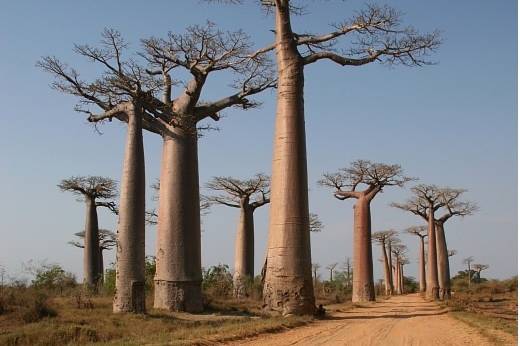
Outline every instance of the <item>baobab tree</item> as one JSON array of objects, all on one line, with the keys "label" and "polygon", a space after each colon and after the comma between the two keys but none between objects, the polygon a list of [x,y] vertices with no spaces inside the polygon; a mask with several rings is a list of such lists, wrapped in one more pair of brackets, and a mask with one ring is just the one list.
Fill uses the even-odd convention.
[{"label": "baobab tree", "polygon": [[[304,67],[322,60],[330,61],[342,66],[352,67],[365,65],[375,62],[413,66],[429,64],[423,57],[440,45],[438,32],[422,35],[410,27],[401,27],[400,13],[390,7],[371,5],[336,26],[333,31],[325,34],[297,34],[291,24],[291,17],[299,12],[294,0],[261,0],[257,1],[275,14],[275,43],[259,51],[276,50],[278,70],[277,110],[276,114],[272,168],[272,192],[271,196],[267,275],[264,287],[264,304],[266,308],[288,314],[310,314],[314,312],[314,298],[312,289],[310,240],[308,233],[308,191],[306,146],[304,112]],[[336,45],[341,37],[352,46],[344,47],[342,55]],[[216,2],[241,3],[246,1],[236,0],[212,0]]]},{"label": "baobab tree", "polygon": [[166,117],[170,114],[156,96],[160,81],[150,74],[131,57],[125,59],[125,51],[128,45],[119,32],[112,29],[104,29],[99,48],[88,45],[75,45],[75,52],[90,61],[97,63],[103,70],[98,78],[90,82],[83,80],[78,71],[52,56],[43,57],[36,65],[55,76],[55,80],[52,87],[62,92],[79,97],[79,102],[75,109],[79,112],[87,115],[87,120],[95,125],[115,119],[127,124],[127,132],[122,174],[117,235],[118,241],[116,256],[116,292],[113,305],[113,312],[128,312],[141,313],[145,312],[145,213],[145,178],[144,155],[142,132],[143,128],[154,133],[161,133],[167,130]]},{"label": "baobab tree", "polygon": [[413,178],[405,176],[400,165],[391,165],[363,160],[358,160],[351,163],[350,167],[342,169],[335,173],[326,173],[318,183],[323,186],[335,188],[334,196],[340,200],[352,198],[356,199],[354,210],[354,265],[352,302],[375,301],[373,273],[371,238],[371,220],[370,205],[375,196],[388,186],[396,186],[401,187]]},{"label": "baobab tree", "polygon": [[333,280],[333,273],[338,264],[339,263],[333,263],[329,265],[325,268],[329,271],[329,282],[332,282]]},{"label": "baobab tree", "polygon": [[235,298],[242,298],[247,296],[247,282],[254,277],[254,213],[256,209],[269,203],[269,177],[263,174],[257,174],[252,179],[242,180],[230,177],[215,177],[206,184],[206,188],[219,194],[209,195],[205,198],[209,204],[216,204],[240,209],[240,216],[236,234],[235,249],[235,262],[233,280]]},{"label": "baobab tree", "polygon": [[[265,54],[259,53],[252,56],[252,45],[243,31],[227,32],[219,30],[215,24],[209,22],[204,26],[192,26],[187,28],[187,33],[180,35],[171,33],[164,39],[152,37],[143,41],[150,74],[163,77],[163,96],[162,105],[173,115],[168,118],[168,131],[161,133],[163,141],[163,150],[161,166],[157,236],[155,294],[154,306],[158,308],[196,312],[202,310],[201,282],[200,225],[198,163],[198,136],[201,127],[206,128],[211,126],[199,124],[206,119],[218,120],[220,112],[235,105],[247,110],[258,105],[250,96],[277,85],[270,63]],[[233,94],[214,101],[203,102],[200,98],[209,76],[224,71],[236,75]],[[178,70],[185,70],[189,76],[187,80],[183,80],[183,86],[177,97],[172,97],[172,73]]]},{"label": "baobab tree", "polygon": [[399,279],[400,281],[401,293],[403,294],[407,293],[405,289],[404,282],[404,276],[405,278],[404,271],[404,266],[410,263],[408,258],[404,256],[400,259],[400,275]]},{"label": "baobab tree", "polygon": [[372,240],[380,244],[382,252],[383,265],[385,280],[384,279],[385,287],[385,295],[392,295],[392,279],[391,281],[392,273],[392,264],[388,257],[387,251],[387,247],[391,238],[396,236],[397,232],[393,230],[387,230],[385,231],[374,232],[372,235]]},{"label": "baobab tree", "polygon": [[467,265],[468,281],[468,287],[470,287],[473,274],[471,267],[471,265],[474,261],[474,259],[471,255],[470,257],[464,258],[462,262]]},{"label": "baobab tree", "polygon": [[62,191],[72,192],[74,195],[79,196],[86,206],[86,212],[84,236],[84,254],[83,258],[84,282],[90,289],[96,290],[100,280],[99,253],[100,244],[99,241],[99,233],[97,207],[108,207],[115,211],[115,205],[112,200],[117,196],[117,183],[110,178],[98,176],[80,176],[62,180],[57,186]]},{"label": "baobab tree", "polygon": [[[460,201],[460,197],[467,190],[450,188],[440,188],[434,185],[418,185],[412,189],[415,196],[407,202],[403,204],[392,203],[392,205],[401,209],[409,211],[421,217],[428,222],[429,252],[429,267],[434,270],[429,271],[429,275],[435,274],[435,266],[437,269],[437,278],[439,285],[438,294],[438,298],[443,299],[449,299],[451,295],[450,278],[450,274],[447,245],[445,236],[444,225],[452,216],[465,216],[473,214],[478,208],[474,203],[466,201]],[[435,212],[442,208],[444,212],[440,217],[435,217]],[[431,245],[434,241],[435,246]]]},{"label": "baobab tree", "polygon": [[[98,232],[99,252],[98,257],[98,275],[100,279],[100,283],[104,282],[103,281],[104,275],[104,266],[103,251],[107,250],[111,250],[116,244],[116,234],[109,230],[103,229],[99,229]],[[78,241],[70,241],[69,244],[79,248],[84,248],[85,231],[75,233],[74,235],[81,239]]]},{"label": "baobab tree", "polygon": [[426,283],[425,260],[425,248],[424,239],[427,235],[428,227],[426,226],[414,226],[406,229],[405,232],[418,237],[419,239],[419,292],[426,292]]},{"label": "baobab tree", "polygon": [[393,273],[393,259],[392,261],[393,249],[394,245],[400,245],[401,242],[397,235],[393,235],[395,236],[390,237],[386,240],[387,246],[387,251],[389,263],[390,277],[390,286],[391,294],[395,294],[395,289]]},{"label": "baobab tree", "polygon": [[478,283],[480,283],[481,279],[481,272],[488,269],[489,267],[489,265],[483,264],[473,264],[472,267],[476,274],[477,279],[476,277]]},{"label": "baobab tree", "polygon": [[395,259],[394,270],[394,284],[395,290],[397,295],[403,294],[402,269],[403,271],[402,263],[405,259],[405,254],[407,250],[406,246],[402,244],[395,244],[392,249],[393,254]]},{"label": "baobab tree", "polygon": [[345,262],[343,264],[343,269],[345,273],[346,279],[346,288],[349,288],[349,290],[352,286],[352,262],[350,257],[347,257]]},{"label": "baobab tree", "polygon": [[439,285],[437,259],[437,245],[435,228],[435,217],[434,213],[443,206],[440,194],[440,190],[437,186],[421,184],[410,188],[413,195],[406,203],[392,203],[391,206],[407,211],[411,212],[424,218],[428,223],[428,259],[427,263],[428,265],[427,280],[426,284],[427,288],[426,293],[427,297],[435,300],[439,298]]}]

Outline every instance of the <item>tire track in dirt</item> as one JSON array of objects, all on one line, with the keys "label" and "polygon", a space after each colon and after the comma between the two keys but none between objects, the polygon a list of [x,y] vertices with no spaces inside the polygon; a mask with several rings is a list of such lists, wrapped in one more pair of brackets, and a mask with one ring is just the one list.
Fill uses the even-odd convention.
[{"label": "tire track in dirt", "polygon": [[251,339],[234,342],[229,345],[239,345],[252,346],[269,345],[284,346],[288,345],[309,346],[335,345],[388,346],[398,345],[413,346],[429,345],[450,346],[468,345],[475,346],[493,345],[475,329],[453,318],[447,314],[447,310],[414,294],[410,295],[396,296],[382,302],[365,304],[348,311],[333,312],[329,318],[315,322],[307,326],[293,329],[284,333],[261,336]]}]

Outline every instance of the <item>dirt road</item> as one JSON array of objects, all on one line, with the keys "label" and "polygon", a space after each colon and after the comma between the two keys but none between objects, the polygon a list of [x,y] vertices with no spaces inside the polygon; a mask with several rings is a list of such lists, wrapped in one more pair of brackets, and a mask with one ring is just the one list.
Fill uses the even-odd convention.
[{"label": "dirt road", "polygon": [[386,301],[355,308],[353,310],[332,312],[329,319],[318,321],[307,326],[298,328],[282,333],[263,336],[254,339],[237,342],[231,345],[247,345],[251,346],[268,345],[282,346],[287,345],[307,345],[311,346],[326,345],[353,345],[368,346],[383,345],[387,346],[398,345],[443,345],[470,345],[474,346],[491,345],[478,331],[449,316],[447,312],[434,303],[428,302],[417,295],[395,296]]}]

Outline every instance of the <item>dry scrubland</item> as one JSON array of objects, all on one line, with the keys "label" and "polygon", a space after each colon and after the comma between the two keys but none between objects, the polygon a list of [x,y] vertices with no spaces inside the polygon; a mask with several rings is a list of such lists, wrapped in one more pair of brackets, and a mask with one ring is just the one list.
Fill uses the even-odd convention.
[{"label": "dry scrubland", "polygon": [[[146,315],[132,314],[112,314],[111,280],[106,280],[105,285],[98,295],[88,294],[79,286],[64,281],[63,286],[50,288],[19,285],[3,287],[0,296],[0,345],[55,345],[99,343],[113,345],[165,344],[174,345],[211,345],[216,343],[244,339],[267,333],[277,333],[308,324],[314,326],[313,317],[274,317],[263,314],[261,307],[261,284],[258,279],[248,287],[250,298],[238,300],[232,298],[232,279],[225,266],[213,267],[215,276],[205,275],[205,312],[200,314],[168,313],[151,309]],[[502,344],[517,335],[517,302],[516,279],[503,281],[489,281],[474,285],[469,289],[461,282],[454,282],[455,292],[452,300],[447,303],[438,303],[448,307],[452,316],[472,327],[479,330],[482,335],[493,343]],[[327,311],[333,314],[339,311],[344,313],[357,306],[349,302],[351,298],[348,287],[338,277],[331,281],[318,281],[316,287],[317,303],[326,305]],[[417,284],[407,279],[406,290],[413,291]],[[384,291],[384,286],[378,285],[376,291],[381,295]],[[147,294],[151,306],[152,291]],[[356,323],[354,318],[343,323]],[[380,295],[378,301],[384,301],[385,297]]]}]

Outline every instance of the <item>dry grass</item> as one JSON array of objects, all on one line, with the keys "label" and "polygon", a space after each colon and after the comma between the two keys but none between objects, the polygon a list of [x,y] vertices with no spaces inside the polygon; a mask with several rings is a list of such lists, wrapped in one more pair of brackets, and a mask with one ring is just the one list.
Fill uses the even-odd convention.
[{"label": "dry grass", "polygon": [[481,334],[487,338],[492,342],[499,345],[508,344],[508,340],[512,337],[516,338],[518,325],[517,318],[517,292],[508,292],[505,290],[497,290],[493,287],[482,286],[481,288],[463,292],[461,291],[455,293],[450,301],[443,303],[452,310],[450,314],[454,317],[479,330]]},{"label": "dry grass", "polygon": [[504,345],[509,344],[508,340],[511,338],[506,335],[517,337],[517,321],[505,320],[474,313],[461,311],[450,312],[450,315],[476,329],[490,341],[497,345]]},{"label": "dry grass", "polygon": [[69,298],[56,298],[50,301],[50,305],[58,314],[54,317],[45,317],[33,323],[27,323],[17,318],[11,313],[0,315],[0,345],[56,345],[101,343],[112,345],[139,345],[143,344],[174,345],[211,345],[217,342],[240,339],[264,333],[277,332],[308,323],[313,319],[309,317],[296,317],[286,318],[258,316],[252,311],[253,303],[245,301],[232,304],[221,302],[227,309],[222,311],[215,302],[210,312],[202,314],[164,313],[152,310],[146,315],[133,315],[129,314],[115,315],[111,312],[112,306],[111,298],[92,298],[90,307],[78,307],[75,297]]}]

